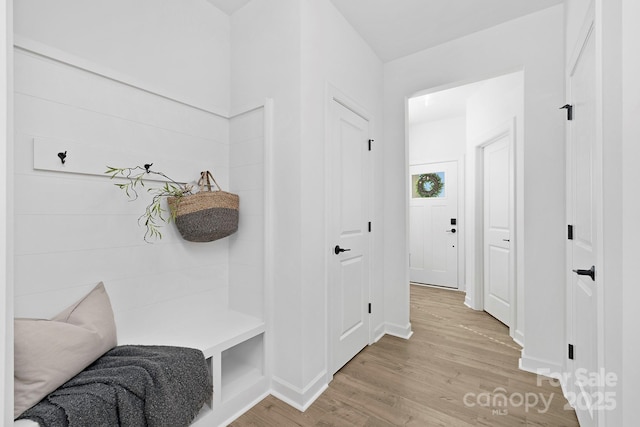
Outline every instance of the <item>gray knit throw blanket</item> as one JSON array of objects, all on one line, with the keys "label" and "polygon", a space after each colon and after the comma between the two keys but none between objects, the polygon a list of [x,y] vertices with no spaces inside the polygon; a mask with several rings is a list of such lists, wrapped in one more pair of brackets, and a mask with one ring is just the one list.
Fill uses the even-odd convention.
[{"label": "gray knit throw blanket", "polygon": [[128,346],[114,347],[95,362],[34,406],[23,413],[19,418],[29,419],[39,422],[42,427],[113,427],[117,426],[136,427],[172,427],[189,426],[205,402],[211,399],[213,391],[212,379],[202,352],[196,349],[161,346]]}]

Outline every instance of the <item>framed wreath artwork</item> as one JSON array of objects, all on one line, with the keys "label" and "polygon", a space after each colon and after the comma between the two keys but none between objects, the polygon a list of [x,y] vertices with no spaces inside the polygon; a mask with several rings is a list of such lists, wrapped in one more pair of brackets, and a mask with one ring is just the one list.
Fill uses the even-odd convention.
[{"label": "framed wreath artwork", "polygon": [[445,197],[445,172],[436,172],[434,173],[428,173],[412,175],[412,198],[440,198]]}]

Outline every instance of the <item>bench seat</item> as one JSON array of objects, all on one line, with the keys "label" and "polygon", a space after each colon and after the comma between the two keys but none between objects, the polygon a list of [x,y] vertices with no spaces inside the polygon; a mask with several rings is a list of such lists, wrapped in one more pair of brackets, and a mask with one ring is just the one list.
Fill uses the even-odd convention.
[{"label": "bench seat", "polygon": [[188,347],[200,349],[207,359],[252,337],[264,332],[266,326],[262,320],[227,308],[213,307],[207,304],[207,299],[192,296],[153,305],[145,309],[115,314],[119,345],[133,344],[146,345],[164,345]]},{"label": "bench seat", "polygon": [[[114,313],[117,330],[118,345],[163,345],[195,348],[202,351],[209,366],[214,386],[213,400],[205,405],[192,426],[203,426],[224,425],[268,394],[268,382],[264,370],[264,343],[265,323],[260,319],[223,307],[211,306],[208,293],[203,295],[194,295],[154,304],[134,310],[120,312],[114,306]],[[28,420],[14,421],[14,427],[37,427],[38,423]]]}]

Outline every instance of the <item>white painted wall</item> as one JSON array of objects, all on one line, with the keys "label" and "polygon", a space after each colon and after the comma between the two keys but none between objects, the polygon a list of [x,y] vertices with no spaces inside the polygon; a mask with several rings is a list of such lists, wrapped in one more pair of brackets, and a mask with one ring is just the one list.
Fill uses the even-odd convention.
[{"label": "white painted wall", "polygon": [[[602,146],[602,172],[603,176],[602,185],[602,243],[597,261],[601,283],[600,295],[604,308],[604,317],[603,346],[605,369],[612,372],[622,372],[623,357],[621,350],[623,343],[622,321],[623,317],[621,307],[624,299],[622,281],[623,236],[626,231],[621,220],[623,213],[623,159],[622,155],[623,139],[623,121],[622,117],[623,89],[621,83],[623,75],[622,60],[622,0],[596,0],[596,76],[601,86],[597,85],[598,114],[603,118],[601,123],[596,122],[599,142]],[[622,425],[622,411],[605,411],[604,416],[605,425]],[[619,382],[612,390],[618,395],[622,389]],[[625,377],[621,381],[632,381],[631,377]]]},{"label": "white painted wall", "polygon": [[[116,316],[155,303],[198,293],[226,307],[228,271],[228,240],[223,240],[207,244],[196,244],[183,241],[173,225],[163,227],[163,240],[153,244],[143,242],[143,230],[136,222],[150,196],[141,192],[139,201],[129,202],[107,177],[54,173],[33,170],[33,138],[41,137],[74,142],[122,151],[120,166],[136,166],[139,159],[127,152],[133,150],[147,152],[155,167],[171,176],[198,176],[200,168],[192,171],[176,169],[174,165],[153,161],[154,156],[187,161],[191,157],[209,158],[212,172],[223,187],[228,187],[228,125],[227,120],[57,62],[28,54],[18,49],[16,53],[15,116],[15,267],[15,312],[18,317],[50,317],[88,291],[99,281],[104,281],[111,298]],[[69,151],[67,163],[73,162],[73,152]]]},{"label": "white painted wall", "polygon": [[239,230],[229,238],[229,308],[264,320],[265,283],[265,183],[264,176],[265,140],[264,129],[265,111],[264,106],[230,118],[229,181],[229,188],[224,190],[240,195]]},{"label": "white painted wall", "polygon": [[13,232],[12,228],[13,212],[11,208],[13,203],[13,114],[11,106],[13,102],[13,22],[12,15],[13,0],[0,3],[0,97],[3,101],[0,105],[0,163],[0,208],[0,303],[1,310],[0,319],[0,422],[4,425],[11,425],[13,417],[13,281]]},{"label": "white painted wall", "polygon": [[[382,65],[373,53],[328,1],[278,1],[271,0],[250,3],[232,15],[232,75],[231,79],[232,111],[266,98],[273,98],[274,106],[273,148],[273,233],[274,237],[273,294],[268,296],[270,303],[273,390],[276,395],[299,408],[307,407],[326,386],[327,355],[326,258],[329,252],[325,242],[324,219],[324,173],[325,109],[328,83],[347,94],[377,118],[381,116]],[[381,278],[382,254],[380,250],[382,235],[377,233],[374,259],[379,260],[377,270]],[[382,306],[381,282],[378,278],[374,299]],[[375,323],[381,323],[383,314],[379,311]],[[380,153],[375,155],[379,166],[382,162]],[[376,200],[376,205],[381,211],[382,201]],[[381,186],[382,179],[380,175],[376,178]]]},{"label": "white painted wall", "polygon": [[370,262],[372,266],[370,299],[372,304],[371,326],[375,337],[380,336],[383,332],[384,319],[382,285],[383,248],[382,221],[381,214],[384,202],[377,189],[382,187],[383,183],[381,130],[382,126],[382,63],[370,48],[347,22],[329,0],[304,0],[302,5],[302,189],[301,197],[303,221],[302,228],[302,274],[303,283],[304,319],[307,329],[304,335],[305,383],[309,383],[326,370],[327,366],[326,334],[328,322],[326,305],[327,279],[327,258],[336,256],[330,251],[336,243],[325,241],[325,218],[329,216],[323,195],[325,191],[325,144],[330,135],[325,135],[327,119],[325,115],[328,102],[327,84],[349,98],[342,100],[352,102],[369,117],[372,139],[378,140],[373,145],[373,176],[370,185],[373,189],[373,199],[371,205],[372,236],[373,242]]},{"label": "white painted wall", "polygon": [[[171,73],[183,73],[179,68],[164,70],[168,62],[186,62],[208,68],[212,56],[220,70],[229,68],[229,19],[206,2],[166,2],[166,8],[159,8],[153,3],[110,3],[108,8],[91,9],[78,2],[67,2],[50,9],[48,3],[31,1],[20,5],[15,14],[17,32],[21,39],[38,42],[42,55],[37,55],[16,47],[15,122],[15,283],[15,311],[17,316],[49,317],[86,292],[99,281],[104,281],[111,297],[117,321],[140,308],[189,295],[210,299],[212,307],[227,305],[228,283],[228,239],[205,244],[189,243],[180,238],[173,224],[162,229],[164,239],[154,244],[145,244],[137,220],[145,205],[146,195],[131,204],[107,177],[44,172],[33,170],[33,137],[42,137],[74,142],[123,152],[119,166],[135,166],[138,161],[130,152],[145,151],[156,168],[170,175],[198,177],[200,170],[176,170],[175,165],[154,161],[152,157],[177,159],[176,164],[193,162],[193,158],[204,159],[224,189],[229,187],[229,125],[227,119],[186,104],[198,87],[209,96],[217,97],[211,107],[228,106],[228,82],[223,80],[225,75],[210,69],[211,75],[181,75],[187,86],[166,87],[162,81],[181,80]],[[144,37],[113,28],[116,17],[144,24]],[[177,31],[182,25],[195,27],[175,40],[178,44],[164,44],[160,50],[150,45],[167,37],[167,27]],[[130,59],[148,50],[143,67]],[[118,77],[125,75],[132,79],[124,84],[109,78],[112,71]],[[143,80],[144,88],[136,88],[131,84]],[[58,61],[58,54],[75,66]],[[80,68],[89,63],[92,73]],[[98,25],[103,15],[111,18]],[[66,23],[62,30],[56,24]]]},{"label": "white painted wall", "polygon": [[[483,81],[478,90],[469,97],[467,104],[467,114],[466,141],[470,144],[517,115],[522,115],[522,95],[524,88],[524,77],[523,72],[516,72]],[[522,133],[524,126],[518,127]]]},{"label": "white painted wall", "polygon": [[267,313],[269,328],[271,334],[267,357],[272,361],[273,388],[285,393],[290,389],[302,391],[304,387],[302,378],[303,350],[301,345],[304,328],[301,320],[303,311],[301,277],[301,216],[300,187],[301,89],[300,63],[301,59],[300,32],[300,3],[294,0],[270,0],[249,3],[231,16],[231,112],[241,110],[247,105],[257,105],[266,98],[273,98],[274,110],[272,161],[273,251],[273,293],[267,297],[273,312]]},{"label": "white painted wall", "polygon": [[126,74],[166,95],[176,97],[190,104],[216,112],[226,112],[229,107],[229,59],[230,37],[228,16],[204,0],[163,0],[160,8],[155,0],[138,0],[133,2],[125,0],[102,1],[63,0],[52,2],[44,0],[24,0],[15,3],[15,32],[120,73]]},{"label": "white painted wall", "polygon": [[[467,105],[467,120],[466,136],[467,146],[466,169],[466,196],[465,205],[467,222],[466,259],[467,283],[466,303],[475,308],[482,307],[482,295],[476,291],[476,285],[481,279],[476,272],[482,271],[483,260],[477,257],[476,247],[480,240],[476,238],[484,226],[482,222],[482,207],[477,204],[477,194],[480,190],[477,183],[478,146],[486,141],[487,135],[508,123],[513,123],[515,127],[515,158],[516,211],[527,215],[536,213],[524,210],[524,140],[525,136],[524,109],[524,72],[517,72],[484,81],[477,92],[469,97]],[[517,316],[510,325],[514,336],[520,343],[524,345],[524,318],[525,314],[524,297],[524,271],[516,270],[516,299],[511,302],[517,305]],[[524,243],[523,239],[524,215],[520,215],[519,223],[514,224],[513,237],[517,259],[516,264],[524,267]]]},{"label": "white painted wall", "polygon": [[464,156],[466,149],[466,116],[461,116],[457,117],[452,117],[440,120],[421,123],[417,123],[409,125],[409,132],[410,150],[409,154],[410,164],[419,164],[455,160],[459,160]]},{"label": "white painted wall", "polygon": [[637,419],[636,405],[640,398],[640,389],[636,386],[640,380],[640,366],[637,362],[637,356],[640,352],[640,336],[637,332],[637,326],[640,322],[640,315],[637,309],[637,301],[640,301],[640,289],[638,285],[637,264],[640,257],[640,222],[640,203],[638,197],[637,185],[640,181],[640,143],[640,122],[638,118],[640,114],[640,59],[637,54],[640,49],[640,29],[636,21],[640,13],[640,3],[635,0],[622,0],[622,80],[623,94],[622,107],[623,111],[622,160],[622,224],[624,231],[622,238],[622,320],[621,329],[622,363],[619,375],[623,382],[619,388],[617,418],[612,420],[611,425],[633,425]]},{"label": "white painted wall", "polygon": [[565,0],[565,39],[567,56],[571,55],[573,52],[577,38],[585,20],[590,6],[593,2],[593,0]]},{"label": "white painted wall", "polygon": [[401,147],[405,137],[405,98],[425,89],[468,83],[523,69],[525,74],[524,195],[524,261],[523,272],[525,279],[525,334],[527,341],[522,360],[533,367],[544,366],[559,370],[564,356],[564,335],[558,325],[564,325],[564,237],[564,189],[556,184],[564,181],[564,116],[557,111],[564,99],[564,53],[563,6],[556,6],[409,56],[385,64],[385,139],[388,143],[385,148],[385,305],[388,321],[405,325],[409,320],[407,225],[406,173],[407,155]]}]

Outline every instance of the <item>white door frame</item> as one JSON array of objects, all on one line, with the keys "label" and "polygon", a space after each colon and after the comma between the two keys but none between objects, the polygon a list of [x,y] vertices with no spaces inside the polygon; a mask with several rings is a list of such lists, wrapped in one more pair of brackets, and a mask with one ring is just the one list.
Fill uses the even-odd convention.
[{"label": "white door frame", "polygon": [[522,338],[517,336],[516,331],[520,329],[517,320],[518,308],[518,299],[524,297],[517,292],[517,269],[516,256],[518,243],[517,239],[516,206],[516,166],[515,162],[516,156],[516,117],[504,123],[478,138],[475,147],[476,168],[475,173],[475,186],[473,190],[476,202],[474,215],[475,225],[475,251],[476,255],[475,290],[476,308],[484,310],[484,291],[485,287],[484,280],[484,199],[484,149],[495,141],[507,136],[510,149],[510,161],[509,208],[511,241],[509,258],[510,278],[510,292],[511,324],[509,328],[510,336],[519,343]]},{"label": "white door frame", "polygon": [[[364,108],[354,100],[338,89],[330,84],[327,84],[325,102],[325,126],[324,177],[325,235],[325,254],[334,243],[334,236],[330,235],[330,217],[331,197],[330,190],[331,186],[330,167],[329,162],[331,151],[333,116],[332,111],[333,103],[336,102],[369,122],[369,132],[373,133],[374,117]],[[334,347],[332,340],[331,299],[333,295],[332,289],[329,279],[330,257],[325,255],[324,269],[325,273],[325,297],[326,331],[325,341],[327,350],[325,363],[326,369],[326,383],[331,382],[333,378],[332,365]],[[371,301],[372,293],[374,248],[373,237],[369,235],[369,282],[368,286],[369,300]],[[369,185],[369,204],[368,208],[372,222],[375,222],[374,211],[373,188]],[[375,341],[374,332],[375,326],[370,317],[369,326],[369,345]],[[369,164],[370,182],[373,182],[375,163],[372,158]]]},{"label": "white door frame", "polygon": [[0,371],[0,425],[13,425],[13,408],[14,404],[12,375],[14,367],[13,354],[14,333],[13,322],[14,307],[13,294],[14,290],[13,269],[13,181],[13,146],[14,142],[13,79],[13,0],[8,0],[0,6],[0,40],[0,92],[4,105],[0,109],[0,133],[4,142],[0,143],[0,160],[5,166],[0,179],[0,304],[2,308],[0,316]]},{"label": "white door frame", "polygon": [[[601,42],[601,33],[596,26],[595,4],[591,2],[572,53],[567,63],[565,80],[566,84],[566,95],[568,100],[572,100],[570,81],[584,48],[590,37],[594,37],[596,61],[595,78],[596,82],[595,95],[596,110],[595,125],[596,131],[594,156],[600,160],[594,163],[594,176],[593,184],[597,208],[597,218],[595,218],[595,247],[596,253],[595,262],[598,285],[596,289],[597,306],[596,321],[596,362],[598,372],[605,372],[604,326],[604,286],[606,273],[604,259],[604,228],[603,167],[603,145],[604,141],[603,122],[603,88],[601,83],[603,79],[603,64]],[[573,342],[575,333],[573,326],[574,319],[573,300],[574,296],[571,284],[575,274],[572,270],[573,250],[571,241],[567,239],[566,248],[566,275],[565,279],[566,295],[566,338],[567,344]],[[571,126],[566,126],[566,138],[567,144],[566,157],[566,187],[567,195],[566,206],[567,224],[573,224],[573,211],[570,200],[573,169],[573,165],[571,161],[573,154],[573,147],[571,143]],[[568,384],[563,384],[565,391],[577,396],[571,380],[575,374],[573,361],[566,358],[564,362],[565,372],[570,376]],[[604,425],[606,417],[603,410],[596,410],[594,418],[596,425]]]},{"label": "white door frame", "polygon": [[484,223],[484,149],[507,135],[510,152],[509,215],[511,240],[509,256],[510,306],[511,316],[510,337],[515,338],[517,319],[517,299],[518,295],[516,284],[516,250],[517,242],[516,238],[515,191],[515,137],[516,127],[514,118],[497,127],[479,139],[480,143],[476,147],[476,186],[475,191],[477,203],[475,207],[476,211],[476,236],[478,260],[477,264],[479,272],[476,283],[477,296],[481,301],[481,306],[484,310],[484,292],[485,288],[484,277],[485,254]]}]

